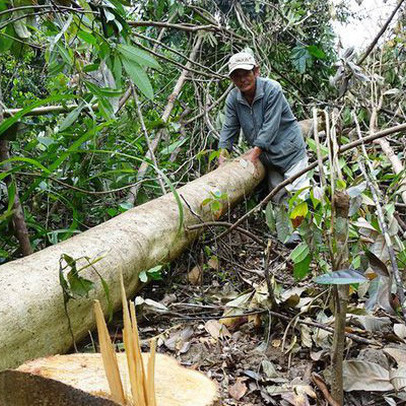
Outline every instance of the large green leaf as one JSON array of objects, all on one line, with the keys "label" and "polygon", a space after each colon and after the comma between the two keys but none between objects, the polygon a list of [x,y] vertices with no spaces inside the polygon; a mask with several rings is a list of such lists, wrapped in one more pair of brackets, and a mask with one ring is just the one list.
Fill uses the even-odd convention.
[{"label": "large green leaf", "polygon": [[309,249],[308,245],[304,242],[303,242],[297,246],[291,253],[289,256],[289,260],[290,259],[295,263],[299,263],[303,261],[308,255],[309,253]]},{"label": "large green leaf", "polygon": [[273,208],[273,203],[270,201],[267,205],[265,211],[265,213],[266,223],[271,233],[274,233],[276,230],[276,223]]},{"label": "large green leaf", "polygon": [[119,44],[117,48],[121,55],[126,59],[133,61],[142,66],[145,66],[157,69],[161,68],[160,67],[159,63],[147,52],[143,50],[130,45],[123,44]]},{"label": "large green leaf", "polygon": [[312,257],[309,253],[302,261],[294,264],[294,268],[293,271],[295,279],[303,279],[308,273],[310,269],[310,264]]},{"label": "large green leaf", "polygon": [[145,71],[135,62],[131,60],[123,58],[122,60],[124,68],[127,73],[130,77],[133,82],[144,95],[149,99],[153,99],[154,95],[152,86]]},{"label": "large green leaf", "polygon": [[297,45],[292,51],[291,57],[292,63],[299,73],[303,74],[306,70],[308,63],[311,59],[312,58],[307,48],[300,45]]},{"label": "large green leaf", "polygon": [[326,58],[326,54],[325,53],[322,49],[315,45],[311,45],[307,47],[308,52],[314,57],[318,59],[324,59]]},{"label": "large green leaf", "polygon": [[284,243],[289,238],[293,231],[293,229],[288,213],[286,209],[283,205],[277,205],[274,209],[275,218],[276,224],[277,235],[279,240]]},{"label": "large green leaf", "polygon": [[335,271],[329,274],[325,274],[315,278],[315,282],[321,284],[337,285],[341,285],[366,282],[369,280],[364,277],[361,273],[356,270],[352,269],[347,269],[343,270]]}]

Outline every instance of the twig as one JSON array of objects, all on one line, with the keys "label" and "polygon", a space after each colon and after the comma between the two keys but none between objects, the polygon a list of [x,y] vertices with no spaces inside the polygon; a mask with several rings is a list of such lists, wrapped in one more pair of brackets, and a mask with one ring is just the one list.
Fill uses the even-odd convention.
[{"label": "twig", "polygon": [[332,397],[323,379],[318,374],[313,372],[311,376],[313,381],[321,391],[326,399],[330,406],[340,406]]},{"label": "twig", "polygon": [[190,32],[205,31],[217,31],[218,27],[212,24],[206,25],[202,25],[180,24],[175,24],[166,22],[150,21],[126,21],[132,27],[140,27],[151,26],[167,28],[172,28]]},{"label": "twig", "polygon": [[326,184],[326,180],[323,165],[319,136],[318,131],[318,124],[317,109],[315,106],[313,109],[313,125],[314,137],[316,145],[317,154],[318,170],[319,168],[320,185],[323,192],[325,189]]},{"label": "twig", "polygon": [[204,71],[200,71],[192,68],[190,62],[189,62],[185,65],[182,64],[152,50],[147,47],[144,46],[138,42],[134,42],[137,46],[149,53],[176,66],[183,69],[196,74],[212,78],[220,79],[224,79],[228,77],[221,75],[220,75],[216,73],[209,73]]},{"label": "twig", "polygon": [[[141,127],[144,133],[144,135],[147,145],[149,154],[156,168],[158,168],[158,165],[154,151],[152,148],[151,142],[144,120],[142,113],[140,104],[134,86],[132,86],[132,92],[135,103],[136,104],[138,117],[140,121]],[[166,194],[166,191],[164,183],[161,177],[159,175],[158,180],[163,194]]]},{"label": "twig", "polygon": [[187,61],[191,62],[191,64],[195,65],[203,69],[208,71],[213,75],[217,77],[228,78],[228,77],[224,75],[220,75],[209,68],[198,62],[190,59],[190,58],[184,55],[180,52],[174,49],[160,41],[138,33],[134,32],[135,36],[154,43],[155,45],[166,49],[175,54],[179,56]]},{"label": "twig", "polygon": [[[216,319],[216,320],[230,318],[238,317],[242,317],[259,314],[268,313],[273,316],[287,321],[291,321],[292,317],[291,315],[287,315],[267,309],[253,309],[252,311],[246,312],[240,314],[228,315],[201,315],[197,317],[193,317],[178,313],[174,313],[177,317],[174,319],[181,319],[183,320],[194,321]],[[355,334],[346,332],[345,335],[346,337],[363,344],[376,346],[380,344],[374,340],[370,340],[359,336]],[[334,328],[325,325],[320,323],[310,321],[298,320],[297,323],[306,325],[322,329],[331,333],[334,333]],[[225,307],[219,307],[219,310],[225,310]]]},{"label": "twig", "polygon": [[183,123],[186,125],[190,124],[197,119],[203,116],[224,100],[227,96],[234,86],[233,84],[230,84],[224,93],[209,106],[208,106],[206,110],[196,115]]},{"label": "twig", "polygon": [[358,62],[358,65],[361,65],[363,62],[368,56],[372,51],[379,39],[383,34],[386,30],[389,25],[397,12],[400,8],[404,2],[404,0],[400,0],[398,4],[393,11],[381,29],[371,43],[367,49],[364,54]]},{"label": "twig", "polygon": [[108,190],[104,191],[94,191],[86,190],[64,182],[56,178],[43,174],[39,173],[21,172],[15,172],[16,175],[39,177],[44,179],[48,179],[57,183],[65,187],[76,191],[82,193],[90,195],[102,195],[116,193],[130,188],[136,186],[140,183],[145,182],[151,180],[151,181],[155,179],[145,178],[138,182],[115,189]]},{"label": "twig", "polygon": [[[207,222],[199,224],[195,224],[190,226],[187,226],[186,229],[188,231],[192,231],[197,229],[215,226],[220,227],[232,227],[233,225],[234,224],[228,222],[222,221],[214,221],[212,222]],[[249,231],[245,229],[240,227],[236,227],[235,230],[249,237],[250,238],[262,247],[266,249],[266,244],[260,239],[252,233]]]}]

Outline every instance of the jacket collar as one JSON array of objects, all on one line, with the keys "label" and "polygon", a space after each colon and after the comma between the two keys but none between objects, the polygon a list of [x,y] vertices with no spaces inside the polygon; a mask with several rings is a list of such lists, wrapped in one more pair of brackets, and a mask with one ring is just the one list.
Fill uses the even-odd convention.
[{"label": "jacket collar", "polygon": [[[256,77],[256,90],[254,100],[253,99],[253,104],[258,100],[264,97],[264,82],[260,77]],[[242,104],[249,105],[247,101],[244,97],[241,91],[238,90],[237,97],[238,102]]]}]

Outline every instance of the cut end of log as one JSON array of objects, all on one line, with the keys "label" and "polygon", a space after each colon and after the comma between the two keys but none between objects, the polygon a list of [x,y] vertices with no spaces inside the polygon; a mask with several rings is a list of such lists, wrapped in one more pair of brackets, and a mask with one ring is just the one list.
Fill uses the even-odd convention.
[{"label": "cut end of log", "polygon": [[[217,385],[203,374],[199,372],[182,367],[175,359],[163,354],[156,354],[155,365],[155,387],[157,406],[205,406],[216,405],[218,400]],[[69,355],[59,355],[27,362],[18,368],[17,371],[35,375],[58,381],[64,384],[96,397],[111,399],[108,382],[105,376],[101,354],[71,354]],[[127,399],[132,399],[126,356],[123,352],[117,355],[120,373]],[[147,371],[149,354],[142,354],[144,364]],[[17,406],[11,403],[4,406]]]}]

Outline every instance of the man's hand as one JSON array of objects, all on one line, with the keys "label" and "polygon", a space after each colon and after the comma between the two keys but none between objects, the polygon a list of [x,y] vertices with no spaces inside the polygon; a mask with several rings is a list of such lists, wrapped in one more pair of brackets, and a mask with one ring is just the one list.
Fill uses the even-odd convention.
[{"label": "man's hand", "polygon": [[250,161],[255,165],[257,162],[262,151],[259,147],[255,146],[246,156],[246,159]]},{"label": "man's hand", "polygon": [[220,152],[218,159],[218,166],[222,166],[227,160],[228,159],[230,154],[229,153],[227,149],[221,149]]}]

